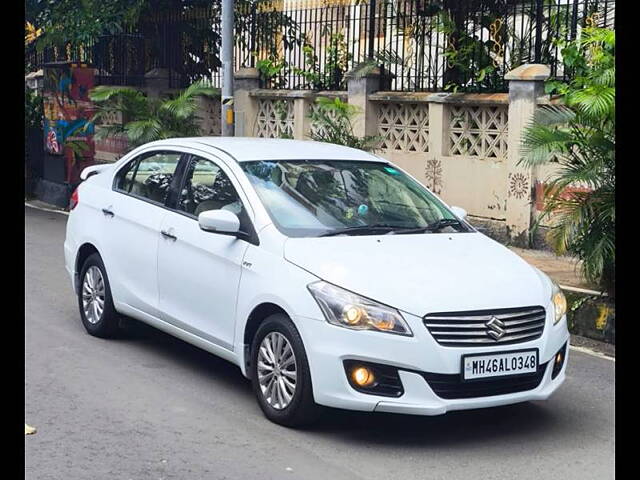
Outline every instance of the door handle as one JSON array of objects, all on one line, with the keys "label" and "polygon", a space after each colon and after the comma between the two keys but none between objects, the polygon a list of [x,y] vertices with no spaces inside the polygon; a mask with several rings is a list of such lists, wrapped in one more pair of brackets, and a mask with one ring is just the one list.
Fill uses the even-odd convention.
[{"label": "door handle", "polygon": [[161,233],[163,237],[169,239],[173,241],[177,240],[177,236],[174,235],[165,230],[161,230],[160,234]]},{"label": "door handle", "polygon": [[103,214],[108,217],[114,217],[114,212],[108,208],[103,208],[102,211]]}]

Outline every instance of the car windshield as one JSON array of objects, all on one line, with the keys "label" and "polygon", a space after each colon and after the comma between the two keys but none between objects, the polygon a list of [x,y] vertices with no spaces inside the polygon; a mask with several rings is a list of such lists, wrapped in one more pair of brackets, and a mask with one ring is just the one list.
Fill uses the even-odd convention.
[{"label": "car windshield", "polygon": [[252,161],[240,163],[278,229],[287,236],[298,237],[340,235],[358,235],[392,233],[445,232],[462,232],[471,230],[464,222],[459,222],[453,214],[425,188],[405,174],[387,163],[379,162],[332,160],[298,160],[294,161]]}]

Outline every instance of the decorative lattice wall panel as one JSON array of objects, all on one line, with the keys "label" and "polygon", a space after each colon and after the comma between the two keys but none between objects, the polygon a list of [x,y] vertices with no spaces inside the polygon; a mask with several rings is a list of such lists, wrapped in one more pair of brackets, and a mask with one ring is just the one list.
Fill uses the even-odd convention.
[{"label": "decorative lattice wall panel", "polygon": [[482,158],[491,158],[504,159],[507,155],[508,106],[450,106],[449,141],[449,155],[458,155]]},{"label": "decorative lattice wall panel", "polygon": [[[315,122],[311,121],[309,126],[310,132],[310,137],[313,138],[313,135],[321,135],[325,133],[326,129],[315,123]],[[314,113],[320,109],[319,105],[312,103],[309,107],[311,113]],[[336,119],[336,114],[332,112],[328,112],[327,115],[329,118]]]},{"label": "decorative lattice wall panel", "polygon": [[103,113],[102,119],[99,125],[119,125],[123,123],[123,116],[121,112],[117,112],[113,112]]},{"label": "decorative lattice wall panel", "polygon": [[290,99],[275,99],[257,98],[257,113],[254,131],[254,136],[266,138],[293,138],[294,110],[294,101]]},{"label": "decorative lattice wall panel", "polygon": [[380,148],[386,150],[396,150],[410,152],[429,152],[429,108],[427,103],[390,102],[377,102],[378,135],[382,138]]}]

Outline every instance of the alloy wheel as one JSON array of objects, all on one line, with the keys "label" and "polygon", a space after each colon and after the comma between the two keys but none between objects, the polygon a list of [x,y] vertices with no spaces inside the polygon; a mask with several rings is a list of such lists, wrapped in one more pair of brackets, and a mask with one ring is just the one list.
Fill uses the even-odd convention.
[{"label": "alloy wheel", "polygon": [[105,299],[105,282],[101,270],[96,266],[91,266],[86,272],[83,280],[82,289],[82,303],[85,316],[88,322],[92,324],[98,323],[101,319],[104,311]]},{"label": "alloy wheel", "polygon": [[264,398],[269,405],[275,409],[282,410],[289,405],[296,391],[297,377],[297,367],[295,355],[291,344],[283,334],[274,331],[265,336],[260,345],[257,360],[257,372],[259,385]]}]

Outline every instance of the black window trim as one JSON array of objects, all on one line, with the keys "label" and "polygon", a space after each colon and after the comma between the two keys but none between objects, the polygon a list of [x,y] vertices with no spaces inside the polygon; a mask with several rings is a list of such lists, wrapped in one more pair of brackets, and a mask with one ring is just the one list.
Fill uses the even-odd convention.
[{"label": "black window trim", "polygon": [[139,163],[144,159],[155,155],[168,154],[179,155],[178,161],[175,168],[174,173],[178,172],[181,163],[188,154],[179,151],[166,149],[162,149],[160,150],[152,150],[143,152],[126,162],[118,169],[114,175],[112,183],[112,191],[150,204],[156,206],[164,208],[169,208],[166,199],[164,203],[155,201],[146,197],[141,196],[118,188],[116,186],[120,173],[129,165],[134,162],[136,162],[133,180],[138,171]]},{"label": "black window trim", "polygon": [[[112,191],[121,194],[184,216],[197,222],[198,218],[167,204],[167,199],[164,203],[152,201],[148,198],[133,194],[116,188],[116,182],[119,174],[128,165],[133,162],[138,162],[147,157],[158,154],[179,154],[180,158],[176,167],[175,173],[180,175],[180,193],[183,187],[188,169],[184,167],[180,172],[180,165],[184,162],[188,164],[194,156],[212,162],[224,173],[229,177],[233,186],[238,194],[243,206],[248,203],[243,201],[239,193],[241,191],[244,196],[248,199],[245,191],[239,183],[236,175],[232,171],[227,172],[221,164],[225,164],[218,157],[211,153],[192,147],[185,147],[192,150],[197,150],[216,159],[214,160],[205,156],[187,151],[176,149],[168,148],[162,148],[146,150],[137,155],[133,158],[123,163],[114,174],[112,182]],[[245,234],[236,238],[243,240],[256,246],[260,246],[260,241],[252,219],[248,212],[249,210],[245,207],[247,211],[248,228],[249,232],[241,232]],[[249,207],[253,214],[253,208],[249,202]],[[136,164],[136,174],[138,166]]]},{"label": "black window trim", "polygon": [[[189,167],[194,160],[198,159],[210,162],[220,170],[225,175],[229,178],[238,198],[246,212],[248,211],[245,205],[246,204],[240,196],[238,187],[234,183],[232,179],[233,174],[228,173],[219,163],[211,159],[191,153],[185,153],[185,167],[181,174],[179,192],[182,192],[185,185],[187,175],[189,171]],[[241,235],[239,238],[257,246],[260,244],[259,238],[256,230],[250,217],[247,212],[246,217],[248,222],[247,227],[247,231],[240,231]],[[176,205],[172,207],[166,206],[171,211],[179,214],[198,222],[198,217],[177,208],[178,204],[176,202]]]}]

